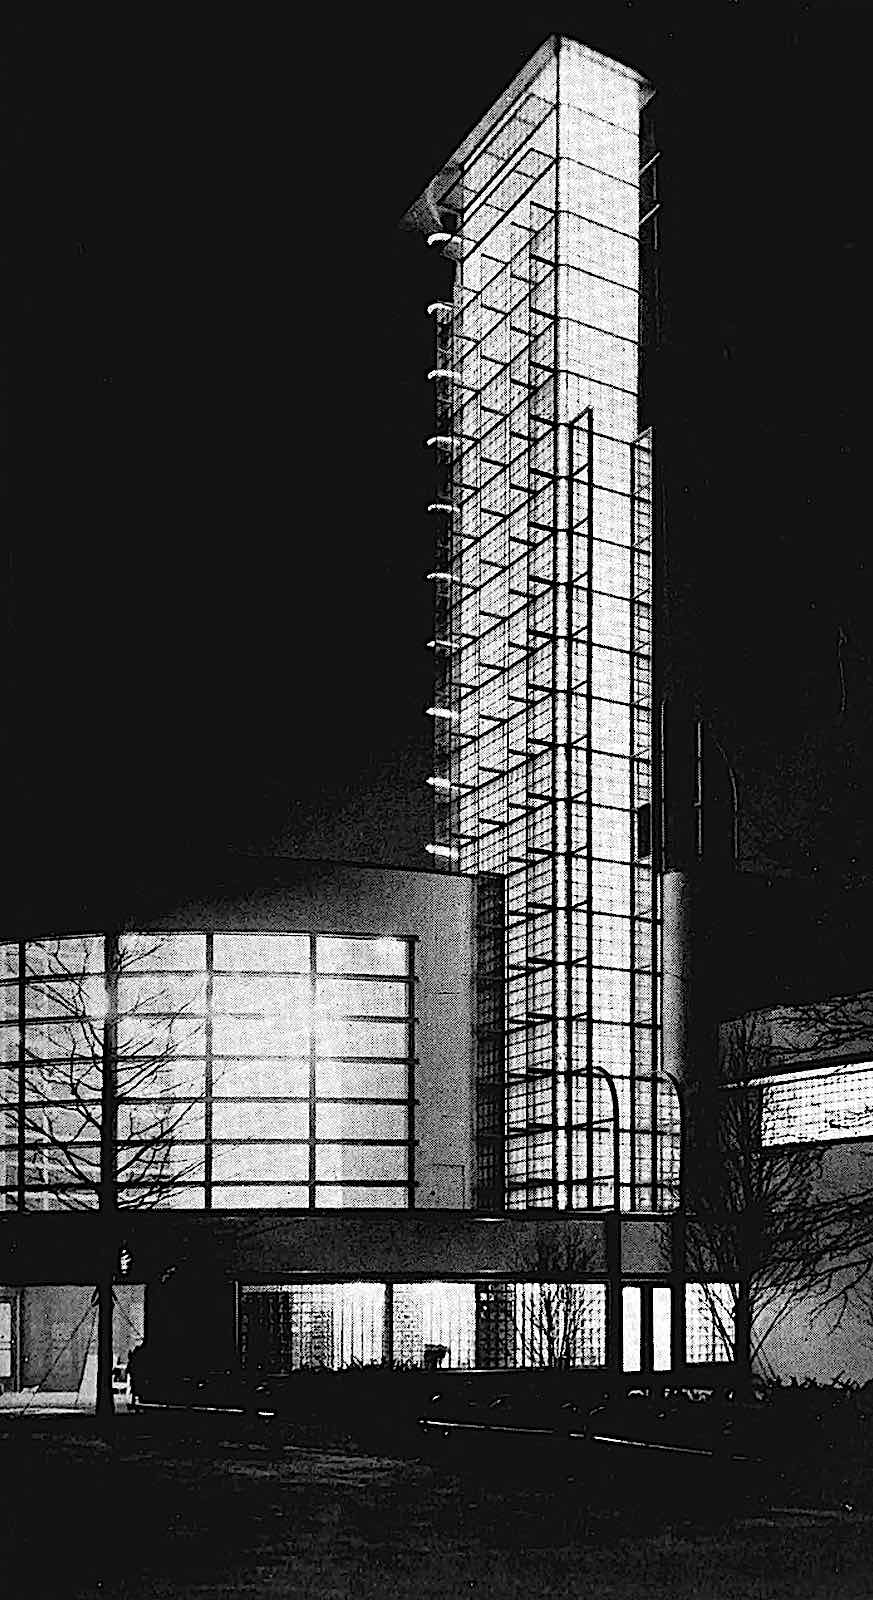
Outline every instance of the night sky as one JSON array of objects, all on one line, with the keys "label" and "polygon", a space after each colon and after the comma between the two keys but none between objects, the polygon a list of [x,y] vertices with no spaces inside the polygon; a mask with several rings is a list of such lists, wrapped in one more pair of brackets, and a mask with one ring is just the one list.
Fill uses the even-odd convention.
[{"label": "night sky", "polygon": [[63,862],[144,860],[220,845],[423,866],[429,827],[430,652],[428,476],[430,300],[448,288],[447,267],[395,224],[435,170],[548,33],[561,30],[636,66],[659,85],[663,183],[663,340],[651,373],[668,498],[672,673],[703,708],[740,774],[747,862],[859,876],[871,869],[873,649],[870,537],[871,236],[869,118],[873,17],[865,7],[701,3],[689,9],[641,3],[489,11],[322,11],[186,23],[116,18],[109,29],[30,23],[18,40],[16,147],[22,206],[13,378],[14,614],[4,673],[8,871],[43,876]]}]

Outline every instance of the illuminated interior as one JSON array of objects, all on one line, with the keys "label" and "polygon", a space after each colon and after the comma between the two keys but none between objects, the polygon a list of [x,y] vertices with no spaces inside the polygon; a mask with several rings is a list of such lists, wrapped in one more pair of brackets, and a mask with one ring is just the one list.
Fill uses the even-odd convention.
[{"label": "illuminated interior", "polygon": [[736,1289],[728,1283],[711,1282],[707,1283],[689,1283],[685,1285],[686,1359],[689,1363],[732,1361],[734,1348],[735,1309]]},{"label": "illuminated interior", "polygon": [[240,1291],[241,1348],[245,1363],[278,1373],[314,1366],[336,1367],[387,1363],[403,1368],[571,1368],[604,1366],[606,1359],[606,1285],[599,1283],[488,1282],[324,1283],[245,1286]]},{"label": "illuminated interior", "polygon": [[55,1209],[95,1207],[98,1197],[104,1020],[117,1014],[118,1134],[118,1203],[124,1207],[267,1207],[408,1206],[412,1201],[413,990],[409,939],[219,932],[123,934],[117,942],[95,936],[0,946],[0,1068],[4,1114],[3,1177],[6,1208]]},{"label": "illuminated interior", "polygon": [[873,1062],[862,1062],[788,1073],[762,1081],[761,1128],[762,1142],[767,1146],[808,1142],[824,1142],[873,1136]]},{"label": "illuminated interior", "polygon": [[[641,112],[651,93],[635,73],[562,39],[540,51],[426,192],[410,217],[432,235],[434,220],[452,218],[445,254],[455,263],[453,303],[432,302],[435,499],[457,510],[441,520],[437,538],[436,583],[436,637],[452,646],[436,656],[438,674],[435,766],[435,840],[448,866],[505,880],[505,1193],[508,1207],[606,1208],[619,1196],[624,1209],[670,1208],[678,1202],[678,1126],[673,1087],[657,1073],[658,907],[653,860],[637,853],[635,816],[651,803],[652,464],[650,436],[638,433],[641,252],[647,262],[657,244],[656,154],[641,137]],[[620,1173],[613,1172],[612,1098],[604,1074],[611,1076],[618,1095]]]}]

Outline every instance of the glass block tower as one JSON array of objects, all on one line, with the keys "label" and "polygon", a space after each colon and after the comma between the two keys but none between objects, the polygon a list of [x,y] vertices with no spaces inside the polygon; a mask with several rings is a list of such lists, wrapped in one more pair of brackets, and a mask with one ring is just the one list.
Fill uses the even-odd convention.
[{"label": "glass block tower", "polygon": [[427,307],[433,320],[434,478],[435,699],[434,838],[427,848],[448,869],[503,878],[505,892],[500,1091],[504,1194],[508,1207],[659,1209],[676,1203],[677,1161],[674,1091],[658,1071],[658,887],[652,847],[652,460],[650,435],[639,431],[639,354],[650,309],[657,224],[656,157],[643,122],[652,91],[637,73],[569,39],[548,40],[433,181],[406,219],[455,264],[452,296]]}]

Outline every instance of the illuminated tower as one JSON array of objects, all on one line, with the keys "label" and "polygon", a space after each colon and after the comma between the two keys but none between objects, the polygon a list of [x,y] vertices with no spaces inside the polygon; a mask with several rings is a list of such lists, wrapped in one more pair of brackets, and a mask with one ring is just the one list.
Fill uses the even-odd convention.
[{"label": "illuminated tower", "polygon": [[435,597],[435,836],[428,848],[449,869],[502,876],[505,886],[502,1089],[506,1204],[511,1207],[654,1209],[675,1204],[675,1106],[672,1088],[658,1072],[658,886],[652,844],[652,463],[650,434],[639,430],[639,356],[654,292],[652,261],[657,244],[657,160],[644,110],[653,92],[637,73],[570,40],[548,40],[428,187],[406,218],[454,263],[453,299],[432,303],[435,489],[430,509],[436,524]]}]

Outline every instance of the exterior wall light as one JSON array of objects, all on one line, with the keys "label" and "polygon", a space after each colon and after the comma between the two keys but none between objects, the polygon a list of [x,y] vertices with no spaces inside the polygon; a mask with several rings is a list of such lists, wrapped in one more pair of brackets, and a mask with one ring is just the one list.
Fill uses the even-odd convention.
[{"label": "exterior wall light", "polygon": [[426,243],[428,247],[449,242],[454,236],[451,232],[437,231],[427,236]]},{"label": "exterior wall light", "polygon": [[454,513],[457,508],[449,502],[433,502],[428,504],[426,508],[428,512],[441,512]]},{"label": "exterior wall light", "polygon": [[453,313],[454,307],[451,302],[439,301],[428,303],[425,313],[429,316],[443,312],[448,313]]},{"label": "exterior wall light", "polygon": [[452,435],[434,435],[427,438],[425,443],[427,447],[442,445],[453,446],[456,442],[456,437]]},{"label": "exterior wall light", "polygon": [[453,847],[429,843],[424,846],[426,852],[434,856],[457,859],[459,855],[459,851]]},{"label": "exterior wall light", "polygon": [[426,707],[426,714],[430,716],[444,720],[453,721],[459,721],[458,713],[443,707]]},{"label": "exterior wall light", "polygon": [[460,376],[458,372],[453,369],[443,368],[434,368],[427,372],[427,380],[448,379],[459,380]]}]

